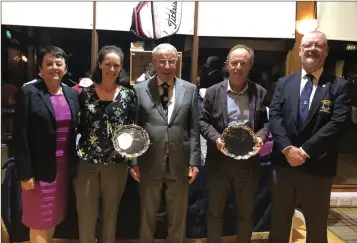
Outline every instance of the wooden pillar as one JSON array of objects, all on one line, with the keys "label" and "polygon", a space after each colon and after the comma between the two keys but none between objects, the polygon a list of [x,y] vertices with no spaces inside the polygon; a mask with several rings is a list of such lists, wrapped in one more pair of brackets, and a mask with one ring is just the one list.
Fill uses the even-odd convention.
[{"label": "wooden pillar", "polygon": [[[303,35],[297,32],[295,32],[295,43],[293,49],[289,51],[286,61],[286,75],[287,75],[300,71],[302,67],[301,64],[301,60],[299,56],[299,49]],[[299,1],[297,2],[296,3],[296,21],[306,19],[313,19],[315,16],[315,8],[316,2],[314,1]]]},{"label": "wooden pillar", "polygon": [[199,46],[198,27],[198,20],[199,2],[195,0],[194,24],[194,32],[192,49],[191,64],[191,81],[193,84],[197,84],[197,79],[198,61],[198,52]]},{"label": "wooden pillar", "polygon": [[91,63],[92,67],[94,65],[97,58],[98,52],[98,35],[96,29],[96,1],[93,1],[93,22],[92,37],[91,54]]}]

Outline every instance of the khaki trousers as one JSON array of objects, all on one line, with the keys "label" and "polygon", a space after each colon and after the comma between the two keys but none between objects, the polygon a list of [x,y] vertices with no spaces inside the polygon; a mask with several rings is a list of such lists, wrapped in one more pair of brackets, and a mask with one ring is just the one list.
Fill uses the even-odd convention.
[{"label": "khaki trousers", "polygon": [[116,227],[118,210],[121,198],[125,188],[128,171],[128,167],[127,163],[113,164],[106,165],[102,164],[94,164],[84,161],[80,161],[77,176],[74,180],[74,186],[76,195],[79,227],[79,237],[81,243],[96,243],[96,227],[98,212],[99,199],[102,199],[102,225],[98,242],[101,243],[115,243]]}]

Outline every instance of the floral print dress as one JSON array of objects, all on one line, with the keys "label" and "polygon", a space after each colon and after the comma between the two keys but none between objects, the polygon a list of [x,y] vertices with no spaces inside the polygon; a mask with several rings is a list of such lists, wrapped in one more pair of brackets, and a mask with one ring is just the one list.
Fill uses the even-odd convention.
[{"label": "floral print dress", "polygon": [[137,101],[137,97],[135,91],[125,87],[121,86],[120,90],[114,101],[104,101],[100,100],[95,90],[95,86],[91,86],[83,89],[79,96],[79,102],[80,108],[78,132],[79,132],[80,136],[77,147],[77,153],[80,159],[88,162],[97,164],[99,163],[106,164],[123,162],[125,160],[114,148],[112,141],[113,132],[122,125],[133,124],[135,120]]}]

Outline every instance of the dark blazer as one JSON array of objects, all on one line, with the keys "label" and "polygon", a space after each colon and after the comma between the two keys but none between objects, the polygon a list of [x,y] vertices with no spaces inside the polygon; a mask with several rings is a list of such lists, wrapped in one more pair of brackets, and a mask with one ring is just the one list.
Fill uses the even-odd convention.
[{"label": "dark blazer", "polygon": [[[227,79],[219,83],[208,88],[204,97],[202,110],[199,118],[201,135],[207,140],[207,150],[206,163],[218,163],[223,159],[227,159],[227,157],[218,150],[216,146],[216,140],[221,137],[224,129],[228,127],[227,95],[228,80]],[[251,127],[258,136],[262,138],[263,142],[265,142],[268,135],[267,112],[266,108],[268,104],[266,97],[267,93],[263,87],[248,80],[248,87],[247,91],[249,99],[249,120]]]},{"label": "dark blazer", "polygon": [[[56,122],[53,108],[47,88],[43,80],[39,79],[38,81],[23,86],[20,90],[16,106],[16,112],[13,127],[14,153],[15,163],[18,179],[23,180],[28,179],[33,177],[37,180],[52,182],[56,176]],[[78,92],[70,87],[62,84],[63,93],[70,107],[72,118],[72,126],[70,131],[69,142],[70,162],[76,161],[75,148],[75,131],[77,126],[79,106],[78,103]]]},{"label": "dark blazer", "polygon": [[305,163],[297,168],[316,175],[327,176],[334,176],[336,172],[339,136],[349,117],[350,105],[351,99],[348,90],[348,82],[341,78],[333,76],[323,72],[320,78],[309,112],[307,125],[303,128],[299,128],[298,107],[300,94],[301,72],[299,72],[279,79],[270,108],[270,119],[269,126],[274,138],[272,161],[273,165],[290,167],[290,165],[285,159],[282,150],[291,145],[302,148],[310,157]]},{"label": "dark blazer", "polygon": [[134,160],[132,164],[138,163],[140,167],[141,176],[147,176],[152,178],[161,177],[165,171],[166,158],[169,157],[169,163],[171,176],[175,178],[184,176],[188,176],[188,165],[200,165],[200,140],[198,120],[197,87],[189,82],[177,78],[175,82],[175,102],[170,121],[167,121],[161,102],[156,77],[150,80],[139,83],[134,86],[138,97],[137,120],[137,124],[144,128],[148,133],[150,138],[150,145],[146,153]]}]

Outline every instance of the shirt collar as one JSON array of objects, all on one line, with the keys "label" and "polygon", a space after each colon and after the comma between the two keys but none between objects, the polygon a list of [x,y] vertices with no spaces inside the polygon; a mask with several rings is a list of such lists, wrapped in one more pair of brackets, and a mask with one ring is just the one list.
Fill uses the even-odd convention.
[{"label": "shirt collar", "polygon": [[231,88],[229,79],[226,81],[228,81],[227,88],[227,92],[230,92],[241,95],[245,94],[248,88],[248,81],[246,81],[246,84],[242,91],[241,91],[238,93],[234,92]]},{"label": "shirt collar", "polygon": [[[323,71],[323,67],[321,67],[321,68],[312,73],[311,73],[317,81],[318,83],[318,79],[319,80],[321,76]],[[302,70],[302,77],[303,79],[306,75],[307,73],[303,68]]]},{"label": "shirt collar", "polygon": [[[159,86],[160,86],[166,82],[162,81],[156,74],[157,84]],[[174,77],[174,80],[172,80],[166,83],[171,87],[175,86],[174,85],[174,82],[175,78],[177,77]]]}]

